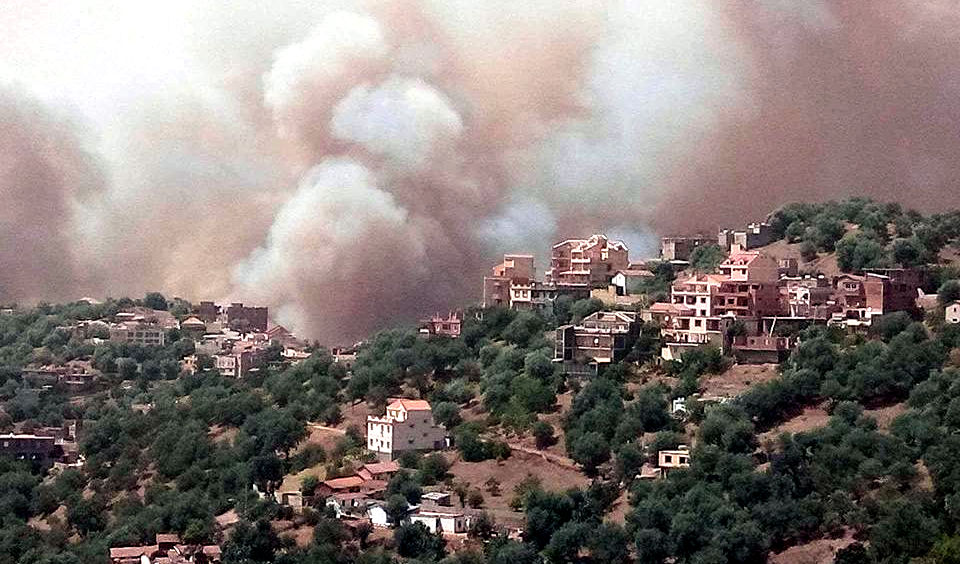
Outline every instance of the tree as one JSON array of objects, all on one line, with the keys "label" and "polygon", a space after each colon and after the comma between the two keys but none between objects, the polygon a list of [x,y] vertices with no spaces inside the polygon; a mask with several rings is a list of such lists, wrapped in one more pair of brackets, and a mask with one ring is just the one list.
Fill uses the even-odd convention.
[{"label": "tree", "polygon": [[401,524],[407,517],[409,510],[409,504],[407,500],[403,495],[395,494],[388,497],[385,509],[389,522],[393,524],[395,527]]},{"label": "tree", "polygon": [[431,485],[446,479],[450,465],[442,454],[438,453],[433,453],[421,459],[419,472],[420,482],[424,485]]},{"label": "tree", "polygon": [[501,485],[499,480],[492,476],[491,476],[485,481],[484,486],[486,490],[491,496],[498,497],[501,495]]},{"label": "tree", "polygon": [[800,253],[801,257],[805,262],[809,262],[815,260],[818,256],[818,252],[817,245],[811,241],[804,241],[801,245],[800,249]]},{"label": "tree", "polygon": [[445,556],[445,541],[440,533],[431,533],[424,524],[417,522],[404,524],[397,528],[394,534],[394,542],[398,555],[407,558],[420,558],[438,560]]},{"label": "tree", "polygon": [[458,405],[452,402],[440,402],[433,406],[433,414],[435,421],[443,425],[448,429],[452,429],[461,423],[460,409]]},{"label": "tree", "polygon": [[373,531],[373,525],[368,521],[361,521],[354,526],[354,533],[360,544],[361,548],[365,548],[369,537]]},{"label": "tree", "polygon": [[941,306],[945,306],[955,301],[960,300],[960,280],[948,280],[942,284],[938,290],[938,300]]},{"label": "tree", "polygon": [[577,438],[574,444],[572,454],[572,458],[583,466],[585,472],[589,475],[595,475],[598,466],[606,462],[610,459],[610,447],[605,437],[597,432],[588,432]]},{"label": "tree", "polygon": [[689,258],[691,268],[698,272],[713,273],[727,257],[726,251],[718,245],[714,244],[700,245],[692,251]]},{"label": "tree", "polygon": [[146,294],[143,300],[144,306],[155,310],[161,310],[166,311],[168,308],[168,303],[165,297],[160,292],[151,292]]},{"label": "tree", "polygon": [[536,448],[542,450],[556,443],[556,439],[553,427],[548,423],[544,421],[537,421],[533,426],[533,435],[535,439]]},{"label": "tree", "polygon": [[241,521],[235,525],[231,534],[223,549],[223,562],[235,562],[239,563],[256,562],[275,562],[276,552],[282,545],[281,541],[271,526],[269,521],[265,519],[259,519],[254,526],[246,521]]},{"label": "tree", "polygon": [[316,475],[312,475],[305,476],[301,481],[301,491],[303,495],[308,496],[312,496],[316,489],[319,484],[319,479]]},{"label": "tree", "polygon": [[482,506],[484,502],[484,497],[479,489],[474,489],[469,492],[467,500],[468,505],[472,508],[476,509]]},{"label": "tree", "polygon": [[473,538],[478,538],[484,540],[488,540],[492,538],[496,532],[496,527],[494,519],[485,511],[478,515],[472,521],[468,535]]}]

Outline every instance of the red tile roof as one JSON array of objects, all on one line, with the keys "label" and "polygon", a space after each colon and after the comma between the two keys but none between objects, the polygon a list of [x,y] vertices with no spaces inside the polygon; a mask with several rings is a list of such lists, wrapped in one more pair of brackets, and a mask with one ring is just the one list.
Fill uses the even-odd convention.
[{"label": "red tile roof", "polygon": [[339,478],[324,481],[321,483],[325,486],[335,490],[361,486],[364,482],[364,480],[358,476],[351,476],[347,477]]},{"label": "red tile roof", "polygon": [[398,398],[388,405],[388,409],[403,409],[407,411],[415,411],[432,410],[429,402],[425,400],[415,400]]},{"label": "red tile roof", "polygon": [[398,463],[393,461],[388,462],[365,464],[362,468],[375,475],[384,473],[397,472],[400,468]]}]

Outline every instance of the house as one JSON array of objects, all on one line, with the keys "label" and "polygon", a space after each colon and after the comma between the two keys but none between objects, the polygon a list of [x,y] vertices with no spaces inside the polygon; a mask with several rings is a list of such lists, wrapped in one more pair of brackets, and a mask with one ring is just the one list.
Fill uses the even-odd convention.
[{"label": "house", "polygon": [[564,325],[556,328],[555,362],[598,365],[619,362],[629,351],[637,337],[639,328],[636,312],[610,311],[601,311],[589,315],[576,325]]},{"label": "house", "polygon": [[195,316],[185,319],[181,324],[181,328],[184,332],[203,334],[206,330],[206,324],[202,320]]},{"label": "house", "polygon": [[685,313],[678,315],[675,310],[672,316],[664,312],[662,317],[669,317],[670,321],[661,325],[665,344],[661,357],[667,360],[678,360],[688,349],[708,345],[723,349],[727,347],[727,330],[736,322],[742,323],[749,334],[755,334],[759,326],[761,317],[779,315],[781,306],[780,291],[778,287],[778,262],[765,254],[755,251],[741,251],[732,253],[718,267],[718,273],[708,274],[695,273],[675,281],[671,288],[671,300],[674,305],[686,308]]},{"label": "house", "polygon": [[178,535],[174,534],[157,534],[155,544],[146,546],[114,547],[109,549],[109,557],[111,564],[211,564],[221,562],[222,552],[219,545],[191,545],[182,543]]},{"label": "house", "polygon": [[744,229],[739,230],[723,229],[719,231],[717,239],[717,244],[726,250],[731,251],[736,249],[743,250],[748,250],[768,245],[772,242],[773,236],[773,231],[771,226],[765,222],[751,223]]},{"label": "house", "polygon": [[956,324],[960,323],[960,301],[953,301],[945,306],[945,319],[946,323],[952,324]]},{"label": "house", "polygon": [[469,529],[472,520],[470,515],[460,512],[429,510],[425,510],[421,508],[409,516],[411,523],[422,523],[432,533],[459,534],[466,533]]},{"label": "house", "polygon": [[123,321],[110,327],[109,331],[110,335],[110,341],[117,343],[132,343],[147,346],[165,346],[165,330],[160,324],[151,324],[139,321]]},{"label": "house", "polygon": [[320,482],[317,487],[316,494],[322,497],[328,497],[334,494],[343,493],[359,493],[365,481],[360,476],[348,476],[339,478],[331,479]]},{"label": "house", "polygon": [[661,247],[660,256],[663,261],[687,261],[693,251],[698,247],[717,242],[714,238],[699,235],[688,237],[663,237],[661,240]]},{"label": "house", "polygon": [[522,311],[525,310],[537,310],[552,309],[553,303],[557,298],[559,291],[555,284],[550,284],[533,280],[523,282],[515,282],[511,283],[509,293],[509,305],[510,309]]},{"label": "house", "polygon": [[60,460],[63,456],[62,442],[51,436],[43,436],[32,434],[0,434],[0,456],[9,456],[17,460],[28,461],[42,468],[49,468],[55,460]]},{"label": "house", "polygon": [[826,321],[837,310],[834,298],[834,290],[828,278],[822,275],[816,276],[783,276],[780,280],[780,291],[781,309],[787,316],[795,318],[805,318]]},{"label": "house", "polygon": [[295,489],[293,490],[278,490],[273,493],[276,502],[280,505],[291,507],[295,512],[301,512],[305,504],[304,495],[300,490]]},{"label": "house", "polygon": [[235,344],[229,352],[218,353],[213,355],[214,364],[221,375],[229,377],[242,377],[247,375],[252,371],[259,369],[266,363],[265,357],[266,351],[262,345],[242,341]]},{"label": "house", "polygon": [[452,494],[449,492],[426,492],[421,497],[421,507],[425,509],[443,507],[450,507],[452,504]]},{"label": "house", "polygon": [[544,280],[559,287],[599,288],[606,287],[616,272],[627,269],[629,265],[628,249],[622,241],[611,240],[604,235],[595,234],[587,239],[568,239],[554,245],[552,249],[551,266]]},{"label": "house", "polygon": [[445,446],[446,432],[443,427],[435,423],[429,402],[422,400],[396,399],[388,405],[384,416],[367,416],[367,448],[376,454],[381,461],[392,461],[404,452],[411,451],[421,452],[441,449]]},{"label": "house", "polygon": [[362,468],[356,474],[367,482],[375,480],[380,481],[389,481],[394,474],[399,471],[400,467],[397,463],[393,461],[369,464],[364,464]]},{"label": "house", "polygon": [[[372,500],[367,502],[366,513],[368,518],[373,526],[378,527],[388,527],[393,524],[386,510],[385,503],[380,501],[374,501]],[[417,509],[417,506],[408,504],[407,509],[408,513]]]},{"label": "house", "polygon": [[642,284],[650,279],[654,278],[654,274],[648,270],[642,269],[625,269],[617,272],[611,279],[611,286],[615,287],[618,296],[625,296],[634,294],[639,292]]},{"label": "house", "polygon": [[732,339],[731,348],[738,362],[746,364],[781,363],[788,357],[792,346],[791,340],[786,337],[759,335],[761,336],[737,336]]},{"label": "house", "polygon": [[268,324],[268,307],[255,307],[245,306],[240,302],[235,302],[223,309],[226,319],[227,326],[233,329],[237,329],[243,331],[251,331],[266,332]]},{"label": "house", "polygon": [[662,450],[658,452],[658,466],[665,471],[680,468],[686,468],[690,466],[690,453],[689,448],[685,445],[679,445],[677,449],[669,450]]},{"label": "house", "polygon": [[438,336],[454,338],[458,338],[461,333],[461,317],[459,313],[451,312],[446,318],[442,317],[437,313],[430,318],[424,319],[420,321],[419,335],[423,336]]},{"label": "house", "polygon": [[348,515],[358,515],[366,512],[370,498],[366,493],[360,492],[348,492],[344,493],[333,494],[326,499],[325,505],[332,508],[335,512],[338,518]]},{"label": "house", "polygon": [[491,276],[484,277],[483,284],[482,306],[486,308],[495,307],[509,307],[510,301],[510,290],[512,284],[525,284],[534,279],[535,273],[534,256],[525,254],[505,254],[503,262],[492,268]]}]

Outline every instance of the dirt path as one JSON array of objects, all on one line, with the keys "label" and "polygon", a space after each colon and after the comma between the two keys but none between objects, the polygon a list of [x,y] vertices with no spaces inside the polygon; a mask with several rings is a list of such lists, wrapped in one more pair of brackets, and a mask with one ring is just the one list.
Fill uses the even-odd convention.
[{"label": "dirt path", "polygon": [[567,458],[545,452],[516,443],[507,443],[511,450],[521,452],[532,455],[541,457],[544,460],[553,464],[572,470],[579,471],[578,465],[571,460]]}]

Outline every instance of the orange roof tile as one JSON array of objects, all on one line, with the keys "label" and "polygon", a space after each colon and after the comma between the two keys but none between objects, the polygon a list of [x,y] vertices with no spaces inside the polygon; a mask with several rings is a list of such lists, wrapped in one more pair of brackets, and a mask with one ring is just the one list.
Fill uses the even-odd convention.
[{"label": "orange roof tile", "polygon": [[403,409],[407,411],[415,411],[432,410],[429,402],[425,400],[417,400],[398,398],[388,405],[388,409]]}]

